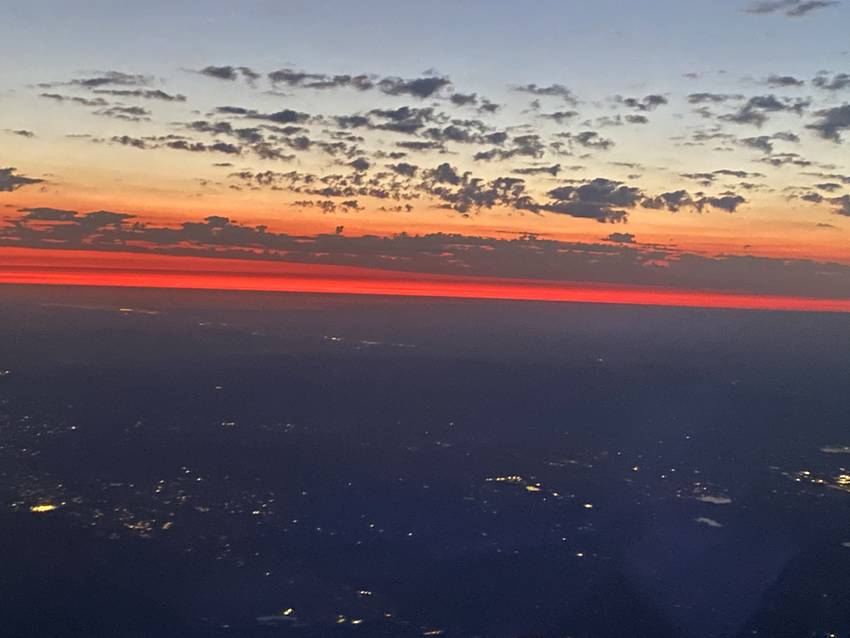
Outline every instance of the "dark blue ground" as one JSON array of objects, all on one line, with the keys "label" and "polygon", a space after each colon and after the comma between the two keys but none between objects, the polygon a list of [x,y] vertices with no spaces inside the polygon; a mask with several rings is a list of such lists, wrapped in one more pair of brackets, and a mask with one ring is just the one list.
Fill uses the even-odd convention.
[{"label": "dark blue ground", "polygon": [[[417,636],[442,629],[444,636],[850,636],[850,535],[850,494],[840,480],[850,456],[821,449],[850,445],[850,320],[848,316],[520,303],[5,287],[0,293],[0,400],[0,636]],[[39,502],[60,505],[50,513],[30,512]]]}]

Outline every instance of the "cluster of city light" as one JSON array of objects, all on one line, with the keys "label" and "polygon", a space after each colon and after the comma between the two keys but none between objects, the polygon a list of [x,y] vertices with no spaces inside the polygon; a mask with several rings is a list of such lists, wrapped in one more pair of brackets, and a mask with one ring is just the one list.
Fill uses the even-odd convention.
[{"label": "cluster of city light", "polygon": [[30,507],[30,511],[34,513],[43,513],[53,511],[58,509],[59,505],[51,503],[40,503]]}]

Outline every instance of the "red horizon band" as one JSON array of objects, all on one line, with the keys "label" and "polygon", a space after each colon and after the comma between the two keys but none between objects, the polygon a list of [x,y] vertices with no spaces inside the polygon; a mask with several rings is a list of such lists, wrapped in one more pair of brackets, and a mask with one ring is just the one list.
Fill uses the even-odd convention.
[{"label": "red horizon band", "polygon": [[3,248],[0,252],[0,284],[183,289],[434,297],[692,307],[850,313],[850,299],[830,299],[609,284],[430,274],[322,264],[177,256],[130,253],[41,249]]}]

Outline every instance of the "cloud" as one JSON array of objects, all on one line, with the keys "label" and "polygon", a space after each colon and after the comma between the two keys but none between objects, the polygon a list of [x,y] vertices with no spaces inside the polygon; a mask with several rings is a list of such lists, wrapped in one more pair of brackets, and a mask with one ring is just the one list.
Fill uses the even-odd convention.
[{"label": "cloud", "polygon": [[727,169],[718,169],[710,172],[686,173],[680,174],[681,177],[693,180],[698,182],[704,186],[708,186],[712,184],[718,179],[722,177],[733,177],[739,179],[747,179],[762,178],[766,177],[763,173],[739,170]]},{"label": "cloud", "polygon": [[152,76],[141,74],[134,74],[117,71],[106,71],[91,77],[79,79],[75,79],[65,83],[56,83],[43,85],[44,87],[66,85],[77,86],[90,89],[110,85],[137,86],[147,86],[151,84],[153,80]]},{"label": "cloud", "polygon": [[677,212],[684,207],[691,207],[695,206],[695,201],[688,191],[684,190],[677,190],[662,193],[654,197],[643,200],[642,204],[645,208],[656,209],[665,209],[671,212]]},{"label": "cloud", "polygon": [[448,78],[434,76],[412,79],[404,79],[396,77],[387,77],[379,81],[377,85],[380,91],[386,94],[395,96],[408,95],[422,99],[430,97],[451,84]]},{"label": "cloud", "polygon": [[713,104],[721,104],[726,102],[744,99],[744,96],[739,94],[713,93],[709,92],[702,92],[689,94],[687,98],[689,103],[694,104],[704,104],[708,103]]},{"label": "cloud", "polygon": [[772,74],[763,80],[763,83],[772,88],[799,87],[805,85],[804,81],[789,75],[782,75]]},{"label": "cloud", "polygon": [[[0,227],[0,245],[124,251],[178,255],[207,256],[376,267],[411,272],[477,275],[693,288],[850,299],[850,265],[798,259],[724,255],[710,257],[661,246],[605,240],[590,243],[549,240],[527,235],[508,238],[493,238],[441,233],[418,235],[403,233],[391,236],[350,236],[335,232],[310,236],[282,234],[263,226],[243,225],[223,215],[209,216],[205,220],[163,225],[147,222],[126,213],[103,211],[87,213],[57,209],[24,209]],[[473,181],[450,166],[439,171],[454,191],[468,187]],[[354,204],[355,198],[346,198],[334,208],[340,214],[343,203]],[[315,207],[323,210],[325,198],[313,199]],[[504,190],[510,186],[492,184],[492,188]]]},{"label": "cloud", "polygon": [[129,121],[145,121],[151,119],[151,111],[142,107],[136,106],[122,106],[116,105],[97,110],[94,114]]},{"label": "cloud", "polygon": [[543,139],[538,134],[528,134],[514,137],[510,142],[510,148],[494,148],[487,151],[481,151],[475,154],[473,158],[476,161],[482,161],[503,160],[519,156],[526,157],[539,158],[543,156],[545,152],[545,145]]},{"label": "cloud", "polygon": [[704,207],[709,206],[731,213],[735,213],[738,207],[747,201],[744,197],[733,193],[726,193],[719,196],[713,197],[702,197],[695,201],[695,205],[698,210],[702,211]]},{"label": "cloud", "polygon": [[18,211],[26,213],[22,220],[29,221],[39,221],[72,222],[88,230],[97,229],[110,226],[119,227],[126,221],[135,217],[134,215],[103,210],[90,212],[82,215],[76,211],[43,207],[37,208],[23,208]]},{"label": "cloud", "polygon": [[574,110],[568,110],[566,111],[557,111],[549,113],[543,113],[539,114],[539,117],[545,119],[550,119],[559,124],[563,124],[578,116],[578,112]]},{"label": "cloud", "polygon": [[268,73],[267,78],[275,85],[282,84],[292,87],[308,88],[317,90],[348,87],[363,91],[374,88],[375,84],[372,77],[366,74],[354,75],[330,75],[315,73],[309,73],[285,68]]},{"label": "cloud", "polygon": [[399,174],[407,177],[411,177],[415,176],[418,170],[418,167],[412,164],[404,162],[400,162],[400,163],[388,165],[388,167],[395,172]]},{"label": "cloud", "polygon": [[850,217],[850,195],[846,194],[840,197],[832,198],[828,201],[837,207],[833,210],[834,214]]},{"label": "cloud", "polygon": [[115,97],[126,97],[156,100],[171,102],[186,102],[186,96],[179,94],[170,94],[158,89],[97,89],[92,92],[101,95],[109,95]]},{"label": "cloud", "polygon": [[23,175],[17,174],[15,167],[7,167],[5,168],[0,168],[0,192],[11,192],[28,185],[43,183],[43,179],[31,178]]},{"label": "cloud", "polygon": [[70,96],[54,93],[42,93],[38,96],[58,102],[70,102],[92,107],[105,107],[109,104],[104,98],[84,98],[76,96]]},{"label": "cloud", "polygon": [[[604,137],[595,131],[588,130],[577,133],[571,133],[567,132],[557,134],[556,137],[567,141],[571,146],[578,146],[586,149],[598,151],[607,151],[614,147],[615,143],[612,139]],[[556,142],[553,146],[557,149],[559,148]]]},{"label": "cloud", "polygon": [[26,138],[31,138],[35,137],[35,133],[29,130],[23,129],[6,129],[7,133]]},{"label": "cloud", "polygon": [[628,209],[634,208],[643,197],[640,188],[627,186],[621,182],[602,178],[597,178],[578,186],[567,185],[550,190],[547,194],[553,201],[543,207],[542,210],[578,217],[595,219],[600,222],[625,222],[628,217]]},{"label": "cloud", "polygon": [[253,81],[260,77],[260,75],[248,67],[242,66],[206,66],[198,71],[198,73],[205,76],[222,80],[235,81],[241,77],[249,81]]},{"label": "cloud", "polygon": [[546,96],[557,97],[561,99],[565,102],[574,106],[578,104],[577,98],[569,88],[560,84],[553,84],[546,86],[540,86],[534,83],[513,87],[515,91],[529,94],[537,96]]},{"label": "cloud", "polygon": [[745,9],[745,12],[755,15],[766,15],[770,14],[781,13],[788,17],[802,17],[824,8],[841,4],[836,0],[764,0],[755,2]]},{"label": "cloud", "polygon": [[840,106],[816,111],[815,114],[819,119],[815,122],[806,126],[806,128],[816,131],[818,135],[825,139],[840,143],[842,140],[842,132],[850,127],[850,104],[844,104]]},{"label": "cloud", "polygon": [[635,234],[630,233],[613,232],[603,239],[607,241],[613,242],[615,243],[632,244],[636,243]]},{"label": "cloud", "polygon": [[850,74],[846,73],[837,73],[832,76],[825,72],[819,72],[812,81],[812,84],[817,88],[830,91],[836,91],[850,88]]},{"label": "cloud", "polygon": [[699,212],[703,212],[708,207],[719,209],[731,213],[736,212],[739,206],[748,202],[744,197],[732,192],[725,192],[715,196],[706,195],[702,193],[691,194],[685,190],[677,190],[663,193],[654,197],[646,197],[641,202],[643,207],[651,209],[665,209],[671,212],[677,212],[683,208],[691,208]]},{"label": "cloud", "polygon": [[642,111],[651,111],[660,106],[668,104],[667,98],[659,94],[651,94],[641,98],[636,98],[632,97],[626,98],[616,95],[615,100],[627,107]]},{"label": "cloud", "polygon": [[810,105],[811,101],[807,99],[778,97],[771,95],[758,96],[752,97],[734,113],[721,116],[718,119],[740,124],[748,124],[760,127],[769,119],[767,113],[787,112],[799,115]]},{"label": "cloud", "polygon": [[191,142],[184,140],[174,140],[166,143],[165,146],[172,149],[196,152],[218,152],[228,154],[241,154],[241,148],[235,145],[223,142],[216,142],[211,144],[207,144],[200,142]]},{"label": "cloud", "polygon": [[539,175],[546,174],[555,177],[560,173],[562,168],[560,164],[553,164],[555,165],[527,167],[523,167],[514,169],[510,172],[517,174],[524,175]]}]

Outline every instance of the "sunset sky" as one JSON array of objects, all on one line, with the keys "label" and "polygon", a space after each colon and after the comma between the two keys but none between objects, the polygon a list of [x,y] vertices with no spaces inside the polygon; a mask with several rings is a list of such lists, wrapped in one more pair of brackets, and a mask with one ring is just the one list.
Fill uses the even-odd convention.
[{"label": "sunset sky", "polygon": [[[850,3],[824,0],[587,2],[378,2],[30,2],[7,6],[0,29],[0,54],[6,62],[0,85],[0,282],[256,288],[238,275],[275,281],[266,289],[492,296],[531,298],[738,306],[745,297],[752,307],[848,309],[850,302]],[[386,282],[408,282],[400,291]]]}]

